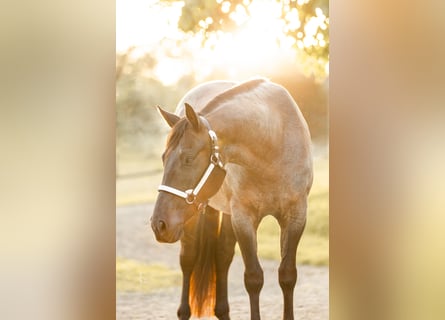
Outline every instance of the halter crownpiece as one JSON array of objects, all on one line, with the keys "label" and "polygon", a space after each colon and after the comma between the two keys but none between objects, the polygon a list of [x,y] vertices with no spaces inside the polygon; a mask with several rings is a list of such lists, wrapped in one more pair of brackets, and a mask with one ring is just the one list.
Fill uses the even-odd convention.
[{"label": "halter crownpiece", "polygon": [[221,186],[223,182],[226,172],[222,161],[220,155],[219,151],[219,147],[217,143],[217,137],[216,133],[212,130],[208,121],[202,116],[200,116],[201,120],[207,128],[211,141],[211,149],[210,162],[206,170],[200,180],[194,188],[184,191],[168,186],[162,184],[158,187],[158,191],[163,191],[177,196],[184,199],[186,203],[190,205],[195,203],[203,188],[207,181],[213,176],[216,181],[217,187],[215,191],[210,193],[210,194],[204,202],[206,202],[210,197],[214,195]]}]

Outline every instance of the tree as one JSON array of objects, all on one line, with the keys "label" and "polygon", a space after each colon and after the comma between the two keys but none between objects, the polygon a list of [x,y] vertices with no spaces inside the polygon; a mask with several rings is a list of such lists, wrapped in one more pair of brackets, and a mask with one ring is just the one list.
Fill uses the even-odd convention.
[{"label": "tree", "polygon": [[[298,58],[303,61],[306,66],[306,73],[312,73],[323,78],[326,74],[326,66],[329,60],[329,18],[328,14],[329,4],[328,0],[266,0],[269,1],[274,1],[281,5],[281,18],[283,22],[283,33],[293,39],[293,45],[296,50]],[[182,14],[178,23],[178,27],[185,32],[199,33],[203,33],[206,40],[210,34],[220,31],[225,32],[233,32],[236,28],[241,27],[236,20],[236,15],[242,12],[247,15],[246,24],[250,15],[249,7],[254,0],[237,0],[233,1],[217,0],[184,0],[184,5],[182,8]]]}]

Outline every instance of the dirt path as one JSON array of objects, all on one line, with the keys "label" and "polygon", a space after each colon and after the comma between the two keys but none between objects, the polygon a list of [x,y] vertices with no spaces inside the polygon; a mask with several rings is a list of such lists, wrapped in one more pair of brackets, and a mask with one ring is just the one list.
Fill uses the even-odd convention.
[{"label": "dirt path", "polygon": [[[161,263],[171,268],[179,270],[179,244],[160,244],[155,240],[151,229],[147,223],[152,213],[153,205],[145,205],[130,206],[118,208],[116,214],[116,253],[118,257],[133,259],[146,263]],[[180,298],[180,287],[175,287],[148,293],[133,293],[117,292],[117,320],[146,319],[176,319],[176,312]],[[328,319],[328,268],[299,265],[298,270],[298,279],[294,300],[296,319],[323,320]],[[282,311],[282,295],[277,280],[278,261],[263,260],[261,262],[264,272],[265,283],[260,298],[262,318],[266,320],[280,320]],[[249,318],[249,306],[248,297],[243,284],[243,275],[244,269],[242,260],[239,256],[235,256],[229,275],[229,300],[232,320],[243,320]]]}]

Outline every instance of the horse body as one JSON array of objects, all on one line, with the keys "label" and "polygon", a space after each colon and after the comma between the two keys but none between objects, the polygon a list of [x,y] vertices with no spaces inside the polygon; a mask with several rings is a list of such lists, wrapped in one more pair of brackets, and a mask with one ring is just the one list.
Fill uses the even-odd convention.
[{"label": "horse body", "polygon": [[[210,152],[205,146],[208,141],[204,124],[195,110],[206,119],[217,136],[222,161],[225,165],[226,175],[221,187],[209,200],[209,209],[223,212],[229,215],[234,234],[240,246],[245,266],[244,282],[250,298],[251,310],[251,319],[260,319],[259,296],[263,283],[263,274],[257,255],[256,231],[262,218],[270,213],[276,217],[281,229],[281,253],[282,259],[279,270],[279,282],[283,292],[284,304],[283,319],[293,319],[293,292],[297,276],[295,260],[298,243],[305,226],[307,198],[313,179],[309,129],[295,102],[283,87],[263,79],[256,79],[240,84],[229,82],[212,82],[199,86],[188,93],[178,105],[177,114],[187,116],[180,121],[178,117],[162,112],[168,123],[173,126],[170,142],[176,139],[177,144],[169,142],[167,148],[163,184],[174,184],[175,188],[187,188],[198,180],[201,173],[186,173],[178,169],[178,159],[188,153],[196,155],[193,162],[202,171]],[[158,239],[164,241],[177,241],[195,210],[173,195],[160,192],[154,213],[153,229]],[[233,248],[229,248],[220,277],[225,277],[219,295],[227,301],[227,271],[233,255]],[[220,318],[228,319],[228,305],[223,300],[224,310]],[[229,247],[235,244],[228,236]],[[178,211],[184,211],[179,219]],[[218,307],[218,285],[217,281],[217,302]]]},{"label": "horse body", "polygon": [[221,152],[226,165],[227,175],[223,185],[219,192],[210,200],[210,204],[215,208],[222,211],[232,213],[233,200],[255,209],[260,216],[283,213],[301,197],[306,196],[312,183],[312,164],[310,150],[310,138],[306,123],[289,94],[281,87],[267,81],[257,80],[256,86],[251,89],[219,103],[207,106],[201,113],[208,119],[217,134],[222,140]]},{"label": "horse body", "polygon": [[[184,116],[184,103],[186,102],[208,119],[213,129],[222,140],[222,149],[223,161],[226,165],[227,176],[221,189],[215,196],[211,198],[209,204],[216,209],[231,214],[230,203],[232,196],[237,194],[259,206],[258,210],[267,214],[283,212],[286,206],[308,193],[312,182],[312,165],[310,149],[310,138],[307,125],[300,111],[291,97],[283,87],[259,78],[249,85],[244,84],[249,90],[236,93],[230,98],[221,99],[220,94],[236,86],[237,82],[221,81],[213,81],[199,86],[189,92],[181,99],[175,113]],[[246,191],[251,196],[246,196]]]}]

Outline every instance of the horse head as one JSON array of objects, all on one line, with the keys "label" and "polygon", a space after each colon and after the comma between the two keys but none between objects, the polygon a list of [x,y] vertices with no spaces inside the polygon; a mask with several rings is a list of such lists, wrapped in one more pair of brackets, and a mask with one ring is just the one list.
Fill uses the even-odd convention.
[{"label": "horse head", "polygon": [[151,224],[157,240],[161,242],[173,243],[179,240],[183,233],[183,227],[192,216],[198,213],[199,209],[206,204],[207,200],[217,192],[223,181],[225,173],[219,158],[218,148],[216,144],[216,135],[209,127],[207,120],[197,114],[190,105],[185,104],[185,117],[181,118],[158,107],[161,115],[172,129],[167,140],[167,145],[162,157],[164,169],[164,174],[154,209]]}]

